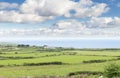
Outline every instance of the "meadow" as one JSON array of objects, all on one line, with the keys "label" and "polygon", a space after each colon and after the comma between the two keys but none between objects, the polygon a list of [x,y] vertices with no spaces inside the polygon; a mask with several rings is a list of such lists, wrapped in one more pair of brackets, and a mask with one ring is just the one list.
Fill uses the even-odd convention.
[{"label": "meadow", "polygon": [[[77,75],[84,75],[88,74],[89,76],[86,78],[97,78],[102,75],[105,66],[111,63],[113,63],[120,64],[120,50],[118,49],[82,49],[64,48],[60,47],[54,48],[46,48],[38,46],[2,46],[1,44],[0,49],[0,77],[11,78],[25,77],[29,76],[30,78],[35,77],[35,78],[39,78],[43,76],[61,76],[61,78],[64,76],[65,77],[69,77]],[[56,78],[58,77],[53,77]],[[78,78],[80,78],[79,76]]]}]

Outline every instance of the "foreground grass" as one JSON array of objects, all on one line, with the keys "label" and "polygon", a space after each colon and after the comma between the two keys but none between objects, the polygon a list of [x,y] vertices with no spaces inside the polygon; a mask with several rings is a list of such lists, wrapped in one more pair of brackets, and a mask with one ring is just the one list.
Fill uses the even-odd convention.
[{"label": "foreground grass", "polygon": [[[51,65],[47,66],[49,65],[43,66],[26,66],[12,67],[6,67],[0,68],[1,72],[0,70],[0,75],[7,77],[12,76],[12,77],[25,76],[35,76],[50,75],[56,75],[65,76],[72,72],[85,71],[92,71],[103,72],[104,67],[108,64],[112,63],[114,62],[107,62],[105,63],[101,63],[87,64],[68,65]],[[118,63],[119,65],[120,61],[116,61],[113,63]]]}]

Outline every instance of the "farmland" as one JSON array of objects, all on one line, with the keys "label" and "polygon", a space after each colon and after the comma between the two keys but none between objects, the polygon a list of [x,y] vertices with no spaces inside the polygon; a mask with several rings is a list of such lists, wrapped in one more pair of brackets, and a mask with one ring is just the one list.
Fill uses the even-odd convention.
[{"label": "farmland", "polygon": [[[73,75],[77,72],[79,75],[81,71],[82,72],[101,72],[101,74],[104,70],[104,67],[109,64],[111,63],[115,63],[120,64],[120,50],[118,49],[83,49],[59,48],[52,48],[54,49],[40,47],[38,46],[21,47],[15,46],[0,46],[0,76],[7,77],[15,77],[29,76],[33,77],[37,76],[38,77],[47,75],[48,76],[66,76]],[[98,78],[100,75],[98,74],[94,77]]]}]

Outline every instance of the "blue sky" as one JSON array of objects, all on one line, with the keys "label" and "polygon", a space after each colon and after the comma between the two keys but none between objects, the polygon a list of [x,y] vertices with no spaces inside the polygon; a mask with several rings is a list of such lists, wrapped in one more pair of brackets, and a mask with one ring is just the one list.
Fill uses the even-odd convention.
[{"label": "blue sky", "polygon": [[120,1],[118,0],[60,0],[50,0],[52,1],[46,0],[0,0],[0,37],[5,38],[14,38],[12,37],[19,38],[23,37],[28,38],[44,38],[49,37],[56,38],[60,37],[61,38],[106,38],[119,38],[120,34],[119,32],[120,20]]},{"label": "blue sky", "polygon": [[3,2],[14,3],[22,4],[24,1],[25,0],[0,0],[0,2]]}]

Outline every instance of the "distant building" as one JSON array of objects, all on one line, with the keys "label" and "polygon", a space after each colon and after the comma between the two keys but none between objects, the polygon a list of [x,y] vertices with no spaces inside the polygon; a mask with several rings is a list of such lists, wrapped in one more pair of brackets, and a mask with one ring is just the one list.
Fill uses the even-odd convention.
[{"label": "distant building", "polygon": [[45,49],[48,48],[48,45],[43,45],[44,50]]},{"label": "distant building", "polygon": [[55,47],[47,46],[49,45],[44,45],[43,48],[46,49],[55,49]]}]

